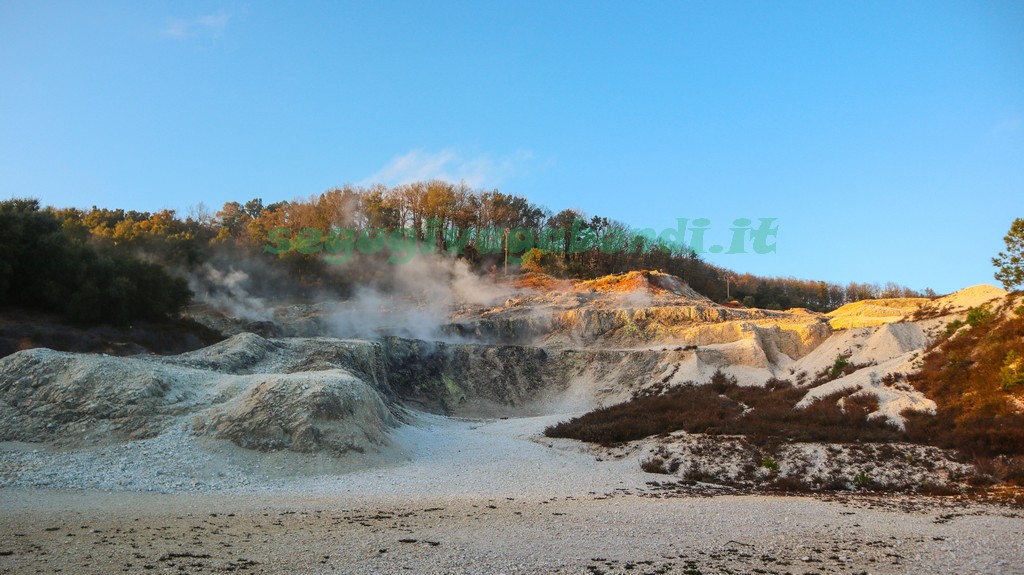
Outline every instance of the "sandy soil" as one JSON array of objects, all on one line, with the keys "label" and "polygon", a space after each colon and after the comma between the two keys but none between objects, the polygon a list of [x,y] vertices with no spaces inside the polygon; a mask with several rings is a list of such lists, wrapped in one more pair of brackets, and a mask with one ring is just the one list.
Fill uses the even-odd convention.
[{"label": "sandy soil", "polygon": [[537,432],[557,417],[480,421],[456,421],[424,415],[417,425],[398,429],[406,452],[402,461],[339,475],[290,479],[213,492],[168,494],[8,487],[0,491],[0,573],[508,573],[710,573],[727,572],[796,573],[1014,573],[1024,559],[1024,516],[1016,509],[946,499],[847,497],[824,498],[728,495],[706,496],[707,490],[660,483],[666,476],[642,473],[633,454],[616,461],[599,461],[575,442],[540,439]]},{"label": "sandy soil", "polygon": [[349,496],[255,497],[129,495],[4,492],[0,571],[7,573],[57,572],[88,573],[142,572],[245,573],[715,573],[723,571],[777,573],[1014,573],[1023,557],[1021,519],[990,508],[932,509],[927,502],[904,502],[907,508],[874,508],[873,500],[824,501],[802,498],[733,496],[658,499],[634,495],[539,499],[471,496],[406,498]]}]

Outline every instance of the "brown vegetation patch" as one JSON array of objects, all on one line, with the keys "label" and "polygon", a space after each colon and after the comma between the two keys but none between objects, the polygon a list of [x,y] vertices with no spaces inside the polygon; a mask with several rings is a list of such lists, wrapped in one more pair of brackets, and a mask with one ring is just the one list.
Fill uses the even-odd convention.
[{"label": "brown vegetation patch", "polygon": [[514,276],[510,282],[512,286],[522,289],[530,289],[543,292],[565,292],[572,291],[574,285],[572,280],[555,278],[542,273],[524,273],[519,275]]},{"label": "brown vegetation patch", "polygon": [[[941,447],[956,448],[982,466],[986,462],[1000,462],[989,466],[997,479],[1024,483],[1024,386],[1017,381],[1015,360],[1024,350],[1024,315],[1016,313],[1005,314],[1003,309],[989,311],[977,307],[968,313],[966,323],[951,328],[924,358],[921,370],[907,377],[909,383],[935,401],[938,407],[936,415],[904,413],[908,437],[913,441],[930,443]],[[1015,306],[1019,297],[1007,299],[1006,306]]]},{"label": "brown vegetation patch", "polygon": [[692,433],[743,435],[758,444],[779,440],[843,442],[862,441],[886,442],[901,439],[902,433],[883,420],[868,419],[867,415],[877,409],[877,401],[869,396],[847,396],[841,406],[838,402],[843,393],[828,396],[802,409],[794,407],[806,393],[787,382],[775,380],[765,387],[740,387],[735,380],[718,371],[707,386],[690,385],[671,389],[659,395],[640,396],[624,403],[599,409],[547,428],[544,434],[550,437],[563,437],[607,445],[611,445],[682,430]]}]

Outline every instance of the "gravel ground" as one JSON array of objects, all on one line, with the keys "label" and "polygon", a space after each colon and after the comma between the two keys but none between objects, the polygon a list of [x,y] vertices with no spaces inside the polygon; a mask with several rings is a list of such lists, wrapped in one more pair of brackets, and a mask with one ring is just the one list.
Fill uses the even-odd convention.
[{"label": "gravel ground", "polygon": [[343,462],[282,453],[255,454],[218,442],[199,441],[180,428],[143,442],[56,453],[23,444],[4,444],[0,456],[0,573],[463,573],[909,573],[1018,573],[1024,560],[1024,518],[1019,509],[945,499],[849,496],[825,498],[740,495],[707,496],[708,489],[651,484],[667,477],[640,472],[639,452],[603,462],[577,443],[540,438],[538,432],[559,417],[472,421],[418,415],[415,424],[397,429],[394,438],[400,449]]},{"label": "gravel ground", "polygon": [[643,487],[648,476],[640,471],[637,456],[599,464],[586,447],[574,441],[541,438],[540,431],[563,416],[550,416],[496,420],[459,420],[416,412],[408,417],[414,423],[391,431],[393,447],[376,454],[352,454],[339,460],[325,455],[305,455],[285,451],[262,453],[240,448],[228,442],[193,436],[186,422],[152,439],[66,451],[45,449],[36,444],[0,443],[0,487],[34,487],[112,491],[147,491],[196,494],[220,492],[258,493],[343,493],[407,495],[516,494],[568,495],[583,492]]},{"label": "gravel ground", "polygon": [[653,498],[636,495],[535,498],[458,496],[409,498],[402,496],[298,496],[111,494],[3,490],[0,554],[0,573],[58,572],[89,573],[139,572],[238,573],[742,573],[1018,573],[1024,554],[1024,520],[1006,510],[972,505],[933,509],[927,501],[904,502],[905,506],[875,506],[868,500],[832,501],[794,497],[741,496]]}]

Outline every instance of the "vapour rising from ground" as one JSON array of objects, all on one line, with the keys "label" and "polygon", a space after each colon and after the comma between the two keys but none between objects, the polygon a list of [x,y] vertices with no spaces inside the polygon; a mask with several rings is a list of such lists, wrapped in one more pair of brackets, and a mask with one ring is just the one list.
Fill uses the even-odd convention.
[{"label": "vapour rising from ground", "polygon": [[465,261],[430,255],[421,255],[401,265],[389,264],[380,266],[376,280],[370,284],[357,286],[350,298],[334,303],[328,324],[333,335],[339,337],[369,339],[390,335],[430,341],[452,339],[443,329],[449,323],[451,312],[461,306],[490,306],[500,303],[512,293],[510,289],[497,283],[492,277],[475,274]]},{"label": "vapour rising from ground", "polygon": [[435,254],[420,254],[406,263],[396,263],[364,257],[327,267],[326,283],[310,290],[295,289],[296,278],[289,275],[285,265],[272,258],[246,257],[233,254],[214,258],[186,275],[196,301],[230,317],[250,321],[275,321],[277,309],[296,303],[313,304],[323,315],[324,335],[343,338],[374,339],[388,335],[425,340],[454,340],[444,329],[449,323],[452,311],[464,306],[491,306],[499,304],[512,294],[512,289],[499,283],[494,275],[475,273],[465,261]]}]

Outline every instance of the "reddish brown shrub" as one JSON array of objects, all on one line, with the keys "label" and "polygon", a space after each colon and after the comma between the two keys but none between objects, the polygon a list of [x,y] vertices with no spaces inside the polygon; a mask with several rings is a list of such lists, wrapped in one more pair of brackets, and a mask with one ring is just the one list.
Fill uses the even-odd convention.
[{"label": "reddish brown shrub", "polygon": [[877,401],[869,396],[847,397],[844,410],[837,403],[842,394],[828,396],[802,409],[794,408],[806,391],[777,381],[769,387],[738,386],[736,380],[718,371],[707,385],[674,388],[660,395],[640,397],[624,403],[600,409],[547,428],[544,434],[550,437],[565,437],[609,445],[682,430],[693,433],[744,435],[753,443],[763,446],[781,440],[837,442],[900,440],[903,436],[900,431],[881,420],[866,418],[867,414],[877,409]]}]

